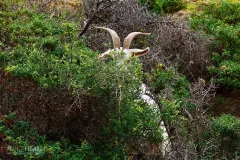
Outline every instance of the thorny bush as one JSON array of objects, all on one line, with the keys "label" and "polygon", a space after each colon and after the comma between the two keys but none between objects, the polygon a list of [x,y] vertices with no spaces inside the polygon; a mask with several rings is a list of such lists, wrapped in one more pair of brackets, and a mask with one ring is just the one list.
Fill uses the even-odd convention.
[{"label": "thorny bush", "polygon": [[[173,66],[178,69],[179,72],[187,75],[188,79],[197,81],[198,77],[206,78],[206,66],[209,60],[209,55],[207,44],[208,40],[202,37],[196,32],[192,32],[190,28],[184,23],[177,22],[172,20],[171,17],[154,17],[146,8],[141,6],[136,0],[129,1],[123,0],[125,1],[115,2],[110,7],[100,11],[98,15],[101,19],[97,18],[94,20],[92,26],[105,26],[114,29],[122,40],[130,33],[136,31],[148,32],[152,34],[151,37],[139,37],[134,40],[131,48],[142,48],[148,46],[151,50],[149,54],[141,58],[143,65],[144,72],[149,72],[153,69],[160,63],[164,64],[167,67]],[[96,30],[95,28],[91,27],[85,35],[87,44],[91,49],[103,52],[112,47],[110,37],[107,32]],[[91,6],[85,4],[87,10],[91,10]],[[84,3],[91,4],[92,1],[87,1]],[[92,12],[89,12],[88,17],[91,17]]]}]

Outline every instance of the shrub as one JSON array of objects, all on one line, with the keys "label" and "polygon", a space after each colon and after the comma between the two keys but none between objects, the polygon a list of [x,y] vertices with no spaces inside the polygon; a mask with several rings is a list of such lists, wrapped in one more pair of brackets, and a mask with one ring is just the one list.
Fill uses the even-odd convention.
[{"label": "shrub", "polygon": [[184,101],[190,97],[189,89],[190,85],[190,84],[184,75],[180,75],[174,68],[170,68],[164,69],[163,65],[161,64],[159,64],[157,69],[154,70],[151,75],[150,80],[150,85],[155,91],[153,92],[157,93],[157,92],[170,87],[173,95],[172,99],[173,98],[178,101],[179,101],[179,106],[184,106]]},{"label": "shrub", "polygon": [[140,3],[147,6],[149,9],[159,14],[166,13],[172,13],[185,8],[186,7],[185,3],[181,0],[140,0]]},{"label": "shrub", "polygon": [[183,2],[183,0],[165,0],[163,6],[163,8],[164,12],[168,13],[172,13],[182,9],[185,9],[186,7],[186,2]]},{"label": "shrub", "polygon": [[[176,159],[180,155],[185,154],[184,152],[187,150],[192,153],[187,153],[195,158],[204,159],[205,147],[203,150],[198,143],[200,143],[199,136],[207,130],[212,130],[209,127],[210,122],[209,118],[211,118],[206,114],[204,114],[205,110],[204,107],[209,105],[210,100],[215,94],[215,88],[211,81],[208,85],[203,79],[199,78],[197,82],[191,83],[187,80],[185,76],[177,72],[176,68],[170,67],[166,67],[162,64],[158,64],[157,68],[150,73],[146,76],[149,77],[148,82],[151,92],[154,96],[156,102],[158,102],[159,106],[163,119],[165,123],[169,132],[172,145],[176,147],[171,155],[171,158]],[[167,155],[165,158],[169,158]]]},{"label": "shrub", "polygon": [[157,13],[162,14],[163,12],[163,10],[164,0],[152,0],[148,1],[144,0],[140,0],[140,3],[147,6],[150,10],[152,10]]},{"label": "shrub", "polygon": [[219,157],[224,157],[228,159],[233,159],[239,156],[240,138],[240,120],[235,117],[231,115],[223,115],[221,116],[213,119],[212,122],[211,126],[211,130],[205,131],[203,135],[203,140],[204,140],[202,145],[209,149],[206,153],[205,157],[212,155],[214,154],[212,153],[218,153],[214,156]]},{"label": "shrub", "polygon": [[240,7],[240,3],[233,3],[229,1],[221,1],[217,3],[210,3],[203,11],[200,15],[195,16],[191,22],[192,28],[201,30],[205,33],[214,38],[213,44],[211,47],[212,53],[213,51],[212,57],[213,65],[209,65],[208,69],[210,74],[216,75],[216,79],[217,83],[224,87],[231,88],[240,88],[240,84],[239,82],[240,76],[239,72],[240,66],[240,58],[239,54],[240,50],[239,45],[240,47],[240,34],[239,36],[240,28],[239,19],[240,11],[239,13]]},{"label": "shrub", "polygon": [[[71,22],[62,22],[55,20],[51,20],[49,16],[45,14],[40,14],[27,10],[22,10],[13,12],[4,12],[6,20],[11,19],[4,28],[8,31],[5,36],[10,38],[4,43],[7,49],[0,53],[1,67],[0,75],[1,79],[0,90],[2,97],[0,102],[2,107],[0,112],[7,115],[10,111],[17,112],[17,120],[32,121],[32,126],[36,128],[38,132],[45,134],[49,134],[54,137],[65,136],[72,139],[79,139],[76,137],[81,137],[86,140],[89,135],[86,130],[92,132],[91,136],[92,141],[104,124],[106,118],[102,111],[104,107],[101,102],[99,97],[95,95],[90,95],[89,90],[96,82],[96,78],[91,77],[96,73],[96,68],[100,63],[96,57],[97,54],[86,48],[82,40],[75,38],[77,25]],[[97,117],[103,120],[98,122],[90,119]],[[95,112],[93,112],[93,108],[87,107],[89,105],[95,105]],[[81,100],[76,103],[76,98]],[[82,106],[81,112],[78,106]],[[79,114],[84,116],[79,118]],[[89,125],[94,127],[90,129]]]},{"label": "shrub", "polygon": [[83,141],[81,145],[73,145],[69,143],[69,140],[63,138],[56,142],[51,141],[47,140],[46,136],[40,135],[32,128],[31,129],[30,124],[22,121],[14,122],[15,115],[13,113],[7,116],[1,117],[0,122],[1,122],[0,126],[0,130],[1,138],[4,138],[3,147],[2,149],[6,152],[1,151],[1,158],[8,159],[13,159],[13,157],[20,159],[24,158],[25,160],[32,159],[78,159],[87,160],[92,159],[96,160],[101,158],[93,153],[93,148],[87,141]]}]

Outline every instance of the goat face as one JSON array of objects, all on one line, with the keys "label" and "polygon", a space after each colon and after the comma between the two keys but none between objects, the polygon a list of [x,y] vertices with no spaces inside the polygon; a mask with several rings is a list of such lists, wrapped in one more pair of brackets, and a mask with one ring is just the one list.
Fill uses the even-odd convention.
[{"label": "goat face", "polygon": [[122,63],[126,60],[127,60],[133,56],[142,56],[148,53],[150,50],[149,48],[143,49],[129,49],[131,44],[131,42],[135,36],[140,35],[150,35],[150,33],[134,32],[130,33],[124,40],[123,43],[123,47],[120,47],[120,39],[115,31],[111,29],[102,27],[96,27],[96,28],[105,30],[109,32],[112,38],[114,49],[110,49],[107,51],[101,54],[99,57],[104,60],[112,59],[116,59],[120,62],[118,63]]}]

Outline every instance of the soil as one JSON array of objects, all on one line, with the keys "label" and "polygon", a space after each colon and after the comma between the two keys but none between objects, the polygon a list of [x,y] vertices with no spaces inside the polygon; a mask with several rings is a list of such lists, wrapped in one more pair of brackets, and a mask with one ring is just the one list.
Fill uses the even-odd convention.
[{"label": "soil", "polygon": [[213,98],[211,107],[210,108],[214,115],[219,116],[223,114],[231,114],[235,116],[240,118],[240,90],[234,90],[236,91],[231,91],[231,92],[220,95],[217,95],[217,96]]}]

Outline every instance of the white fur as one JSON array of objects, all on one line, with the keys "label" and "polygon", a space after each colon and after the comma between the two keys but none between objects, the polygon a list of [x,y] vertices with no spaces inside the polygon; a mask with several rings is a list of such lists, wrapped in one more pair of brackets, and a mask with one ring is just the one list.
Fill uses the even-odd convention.
[{"label": "white fur", "polygon": [[[163,133],[163,142],[161,146],[161,150],[164,156],[166,153],[166,152],[170,151],[171,147],[170,149],[170,143],[169,136],[167,132],[166,128],[163,121],[161,121],[160,124],[160,128],[162,129]],[[141,93],[142,91],[141,97],[148,105],[154,107],[154,108],[159,107],[155,101],[150,97],[146,94],[151,94],[150,91],[148,91],[145,84],[143,83],[141,87]]]},{"label": "white fur", "polygon": [[129,59],[133,56],[135,55],[140,56],[142,55],[137,55],[137,53],[142,53],[140,52],[148,51],[144,54],[147,54],[148,53],[150,49],[148,48],[144,49],[146,50],[138,49],[123,49],[121,46],[120,48],[110,49],[107,51],[101,54],[99,57],[103,59],[112,58],[113,58],[117,59],[118,63],[118,65],[123,63],[124,61]]}]

